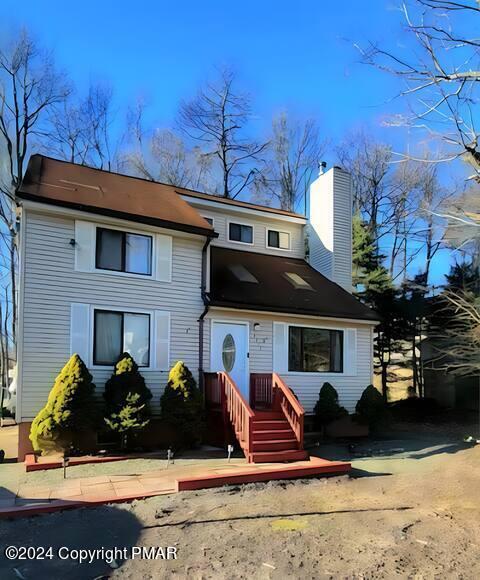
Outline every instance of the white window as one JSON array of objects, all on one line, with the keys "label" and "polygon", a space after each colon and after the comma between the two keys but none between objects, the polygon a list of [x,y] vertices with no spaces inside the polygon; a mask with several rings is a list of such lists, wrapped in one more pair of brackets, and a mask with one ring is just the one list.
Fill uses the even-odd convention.
[{"label": "white window", "polygon": [[96,233],[96,243],[95,266],[98,269],[152,276],[152,249],[153,243],[152,236],[130,233],[119,230],[98,227]]},{"label": "white window", "polygon": [[143,314],[95,309],[94,313],[93,346],[93,365],[114,365],[123,352],[128,352],[134,359],[140,367],[148,367],[150,363],[150,331],[151,323],[149,314]]},{"label": "white window", "polygon": [[81,303],[72,303],[71,307],[70,354],[77,353],[88,366],[101,366],[110,367],[114,365],[119,355],[125,352],[129,352],[139,365],[145,368],[165,371],[170,368],[170,313],[166,311],[152,310],[131,310],[100,305],[93,305]]},{"label": "white window", "polygon": [[267,247],[277,249],[290,250],[290,235],[288,232],[284,232],[276,230],[268,229],[267,232]]},{"label": "white window", "polygon": [[229,225],[228,235],[228,239],[231,241],[253,245],[253,226],[245,224],[239,223],[230,222]]},{"label": "white window", "polygon": [[312,328],[297,326],[290,326],[288,338],[288,370],[298,372],[312,372],[343,373],[343,344],[344,340],[343,331],[318,328]]},{"label": "white window", "polygon": [[172,274],[173,236],[157,233],[151,234],[133,230],[127,231],[123,228],[79,220],[75,220],[75,270],[85,272],[94,272],[123,277],[150,277],[162,282],[171,282]]}]

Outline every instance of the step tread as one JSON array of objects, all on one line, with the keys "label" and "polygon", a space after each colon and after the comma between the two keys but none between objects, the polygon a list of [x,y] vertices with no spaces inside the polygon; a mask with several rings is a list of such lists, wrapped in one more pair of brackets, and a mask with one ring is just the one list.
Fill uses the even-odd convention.
[{"label": "step tread", "polygon": [[269,444],[289,443],[296,441],[295,437],[291,438],[284,439],[275,439],[257,440],[253,439],[253,443],[257,443],[266,444],[271,443]]},{"label": "step tread", "polygon": [[286,436],[287,438],[291,438],[291,437],[295,438],[295,436],[294,432],[290,429],[266,429],[264,430],[254,430],[253,433],[254,438],[259,435],[265,436],[272,435],[272,436],[279,435]]},{"label": "step tread", "polygon": [[253,421],[254,425],[268,423],[284,424],[288,424],[288,421],[285,419],[266,419],[259,420],[254,418]]}]

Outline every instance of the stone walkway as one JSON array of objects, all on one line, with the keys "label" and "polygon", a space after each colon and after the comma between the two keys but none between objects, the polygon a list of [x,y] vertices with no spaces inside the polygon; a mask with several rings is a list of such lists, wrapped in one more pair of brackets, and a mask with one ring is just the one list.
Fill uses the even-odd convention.
[{"label": "stone walkway", "polygon": [[235,459],[229,463],[222,459],[204,459],[194,463],[182,464],[181,460],[165,469],[130,475],[103,475],[79,478],[68,478],[48,485],[36,484],[23,484],[18,487],[16,494],[6,489],[0,489],[0,517],[7,517],[54,511],[62,509],[107,503],[123,502],[158,495],[174,493],[180,490],[199,489],[229,484],[292,478],[325,473],[336,473],[348,471],[350,467],[349,463],[333,462],[317,458],[312,458],[307,461],[279,464],[248,464],[245,459]]}]

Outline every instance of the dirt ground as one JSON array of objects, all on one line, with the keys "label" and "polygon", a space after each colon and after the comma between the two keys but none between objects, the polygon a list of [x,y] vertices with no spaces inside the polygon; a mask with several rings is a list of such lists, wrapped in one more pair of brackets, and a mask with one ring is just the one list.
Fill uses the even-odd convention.
[{"label": "dirt ground", "polygon": [[91,564],[55,558],[38,561],[8,560],[0,555],[0,579],[113,578],[394,578],[480,578],[480,446],[470,447],[461,444],[458,437],[429,433],[417,435],[400,433],[397,438],[365,442],[349,449],[344,445],[318,447],[316,451],[320,456],[351,457],[355,469],[351,476],[241,486],[158,497],[122,505],[113,505],[0,522],[0,553],[7,546],[53,546],[54,554],[58,548],[167,547],[177,547],[177,560],[117,559],[109,565],[109,554],[94,560]]}]

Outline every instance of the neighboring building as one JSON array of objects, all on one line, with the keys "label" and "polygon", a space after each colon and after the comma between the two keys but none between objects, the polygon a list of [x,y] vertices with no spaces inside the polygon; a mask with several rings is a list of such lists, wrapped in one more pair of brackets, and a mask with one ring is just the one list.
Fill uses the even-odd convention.
[{"label": "neighboring building", "polygon": [[443,345],[439,343],[435,336],[428,336],[428,332],[421,344],[421,351],[423,363],[423,382],[424,396],[436,400],[438,404],[446,408],[475,413],[480,410],[480,380],[478,376],[459,375],[449,369],[449,363],[453,367],[455,362],[453,357],[441,356]]},{"label": "neighboring building", "polygon": [[351,295],[351,184],[349,174],[336,167],[319,176],[311,186],[309,198],[310,218],[273,208],[228,199],[33,155],[18,195],[21,208],[20,257],[20,317],[19,321],[17,421],[20,425],[20,458],[29,447],[28,435],[30,423],[45,402],[56,375],[73,352],[79,353],[89,368],[100,391],[111,373],[114,361],[125,349],[136,359],[153,394],[152,406],[155,414],[172,363],[183,359],[202,385],[203,372],[227,371],[248,402],[250,374],[277,372],[293,390],[307,413],[312,413],[321,385],[327,380],[338,389],[341,404],[351,410],[373,375],[372,346],[376,315]]}]

